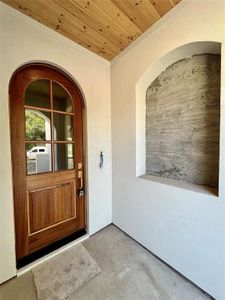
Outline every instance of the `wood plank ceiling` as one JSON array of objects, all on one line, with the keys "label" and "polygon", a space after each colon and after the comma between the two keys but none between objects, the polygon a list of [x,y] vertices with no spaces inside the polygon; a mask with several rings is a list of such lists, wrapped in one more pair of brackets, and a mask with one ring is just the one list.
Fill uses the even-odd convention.
[{"label": "wood plank ceiling", "polygon": [[110,61],[144,32],[182,0],[0,0],[30,17],[58,32],[93,52]]}]

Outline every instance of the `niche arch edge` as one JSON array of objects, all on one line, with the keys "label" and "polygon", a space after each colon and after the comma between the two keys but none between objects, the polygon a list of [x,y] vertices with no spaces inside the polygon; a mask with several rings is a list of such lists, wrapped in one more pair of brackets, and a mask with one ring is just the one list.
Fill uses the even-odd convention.
[{"label": "niche arch edge", "polygon": [[[145,129],[146,97],[146,93],[147,89],[154,80],[168,67],[174,63],[178,61],[194,55],[203,54],[217,54],[221,55],[221,43],[214,41],[198,41],[185,44],[180,46],[168,52],[148,67],[142,75],[137,82],[135,87],[136,115],[136,177],[152,180],[149,178],[155,176],[146,176],[146,142]],[[190,189],[199,190],[194,184],[180,184],[185,188]],[[165,180],[165,183],[170,185],[181,186],[178,184],[169,182],[172,180]],[[155,181],[156,177],[153,181],[164,183],[164,179],[156,180]],[[215,192],[210,191],[210,194],[215,194]]]}]

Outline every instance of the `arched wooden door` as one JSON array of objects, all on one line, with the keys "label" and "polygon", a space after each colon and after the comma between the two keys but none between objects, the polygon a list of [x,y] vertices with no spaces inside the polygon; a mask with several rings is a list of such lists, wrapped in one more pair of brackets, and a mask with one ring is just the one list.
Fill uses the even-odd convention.
[{"label": "arched wooden door", "polygon": [[73,81],[65,74],[53,67],[41,64],[32,64],[19,69],[13,76],[9,87],[10,103],[11,149],[12,155],[13,183],[16,239],[16,251],[17,261],[75,232],[85,228],[85,209],[84,185],[83,137],[82,115],[83,107],[83,101],[80,91]]}]

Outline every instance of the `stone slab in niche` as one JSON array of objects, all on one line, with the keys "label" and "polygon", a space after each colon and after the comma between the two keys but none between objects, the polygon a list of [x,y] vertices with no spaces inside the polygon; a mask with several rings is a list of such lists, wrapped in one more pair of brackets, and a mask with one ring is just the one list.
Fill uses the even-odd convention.
[{"label": "stone slab in niche", "polygon": [[147,90],[146,97],[146,174],[180,180],[199,185],[205,185],[218,188],[219,149],[220,96],[220,55],[206,54],[193,56],[179,61],[170,66],[154,80]]}]

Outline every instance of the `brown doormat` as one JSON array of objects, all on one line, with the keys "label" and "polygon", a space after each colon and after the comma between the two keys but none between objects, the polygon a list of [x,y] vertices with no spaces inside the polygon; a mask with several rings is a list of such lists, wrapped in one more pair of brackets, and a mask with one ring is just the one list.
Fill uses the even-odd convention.
[{"label": "brown doormat", "polygon": [[39,300],[62,300],[66,298],[74,292],[75,290],[84,285],[92,278],[100,272],[100,268],[97,263],[82,244],[78,244],[73,247],[62,253],[43,263],[32,269],[34,277],[35,287],[36,285],[37,295]]}]

